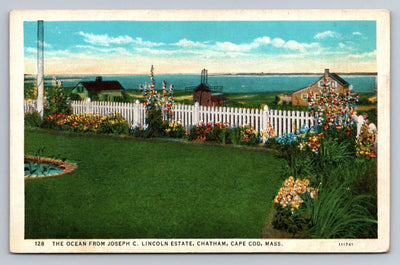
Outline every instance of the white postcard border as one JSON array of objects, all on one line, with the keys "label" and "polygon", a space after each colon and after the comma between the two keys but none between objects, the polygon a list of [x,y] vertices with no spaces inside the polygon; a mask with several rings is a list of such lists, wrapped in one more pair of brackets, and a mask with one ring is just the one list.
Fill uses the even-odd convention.
[{"label": "white postcard border", "polygon": [[[82,253],[86,252],[97,253],[196,253],[233,252],[237,253],[280,252],[327,252],[331,253],[340,252],[385,252],[389,250],[390,234],[390,15],[388,10],[129,10],[15,10],[10,12],[10,251],[17,253]],[[163,20],[168,21],[189,20],[376,20],[377,25],[378,111],[378,125],[379,129],[378,140],[378,239],[332,239],[326,240],[304,239],[125,239],[109,240],[101,239],[79,240],[64,240],[54,239],[24,240],[24,184],[23,159],[24,142],[23,117],[23,87],[24,67],[23,44],[23,21],[40,20],[48,21],[77,20],[138,20],[149,21]],[[151,241],[156,246],[149,246]],[[327,19],[326,12],[331,15]]]}]

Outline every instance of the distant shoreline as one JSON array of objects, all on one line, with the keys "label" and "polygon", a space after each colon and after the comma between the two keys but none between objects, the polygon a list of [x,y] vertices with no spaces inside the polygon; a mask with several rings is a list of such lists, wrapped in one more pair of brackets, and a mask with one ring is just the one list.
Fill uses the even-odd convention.
[{"label": "distant shoreline", "polygon": [[[302,75],[300,76],[308,75],[313,76],[318,75],[316,76],[323,75],[323,73],[237,73],[233,74],[229,73],[227,74],[209,74],[209,76],[225,75],[242,76],[268,76],[291,75],[295,76]],[[360,75],[364,76],[373,75],[377,75],[377,72],[356,72],[348,73],[336,72],[336,74],[341,75],[349,76],[349,75],[353,76],[354,75]]]},{"label": "distant shoreline", "polygon": [[[221,73],[209,74],[209,76],[319,76],[324,74],[322,73],[265,73]],[[64,75],[58,74],[48,74],[44,76],[47,78],[51,78],[54,76],[66,78],[74,78],[82,76],[144,76],[149,74],[98,74],[94,73],[92,74],[62,74]],[[336,72],[336,74],[344,76],[376,76],[378,72],[356,72],[348,73]],[[172,74],[157,74],[160,75],[200,75],[195,73],[174,73]],[[37,75],[35,74],[24,74],[24,78],[34,77]]]}]

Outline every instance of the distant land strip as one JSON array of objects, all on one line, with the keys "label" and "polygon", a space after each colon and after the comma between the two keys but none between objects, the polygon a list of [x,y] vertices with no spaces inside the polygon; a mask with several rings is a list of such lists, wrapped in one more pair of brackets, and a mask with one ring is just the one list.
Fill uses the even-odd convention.
[{"label": "distant land strip", "polygon": [[[262,73],[216,73],[208,74],[208,76],[240,76],[238,75],[245,76],[266,76],[287,75],[307,75],[318,76],[324,74],[320,72],[316,73],[269,73],[260,72]],[[134,74],[130,73],[120,74],[98,74],[94,73],[92,74],[55,74],[53,76],[66,76],[72,78],[79,76],[138,76],[149,75],[147,74]],[[377,72],[353,72],[349,73],[341,72],[333,72],[339,75],[368,76],[373,75],[377,76]],[[158,75],[199,75],[194,73],[173,73],[167,74],[163,73]],[[36,77],[36,74],[24,74],[25,78]],[[53,74],[47,74],[46,73],[45,78],[52,78]]]},{"label": "distant land strip", "polygon": [[[217,74],[209,74],[209,76],[224,75],[243,75],[252,76],[252,75],[256,76],[260,76],[279,75],[322,75],[324,74],[320,72],[316,73],[265,73],[261,72],[263,73],[237,73],[231,74],[233,73]],[[341,75],[377,75],[377,72],[355,72],[349,73],[339,72],[335,72],[336,74]]]}]

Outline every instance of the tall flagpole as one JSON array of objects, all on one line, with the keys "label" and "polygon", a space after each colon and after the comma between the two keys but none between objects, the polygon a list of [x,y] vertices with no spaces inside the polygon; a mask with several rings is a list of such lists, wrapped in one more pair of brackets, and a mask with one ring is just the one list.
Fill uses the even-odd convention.
[{"label": "tall flagpole", "polygon": [[37,87],[38,91],[37,102],[37,110],[42,118],[43,116],[44,104],[44,33],[43,20],[39,20],[38,22],[37,39]]}]

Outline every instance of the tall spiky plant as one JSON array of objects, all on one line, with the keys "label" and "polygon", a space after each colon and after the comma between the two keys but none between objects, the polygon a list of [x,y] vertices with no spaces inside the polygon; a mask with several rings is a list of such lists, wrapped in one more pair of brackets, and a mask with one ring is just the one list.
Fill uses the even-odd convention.
[{"label": "tall spiky plant", "polygon": [[315,238],[375,238],[377,235],[377,218],[376,214],[370,212],[367,208],[374,208],[376,197],[368,195],[361,195],[355,196],[346,186],[341,186],[340,188],[328,190],[320,190],[317,199],[305,207],[311,216],[311,220],[310,222],[312,237]]},{"label": "tall spiky plant", "polygon": [[167,90],[167,82],[163,81],[162,95],[157,92],[155,85],[154,72],[154,68],[152,64],[150,74],[150,84],[145,83],[144,88],[141,84],[139,87],[142,94],[144,98],[144,104],[146,108],[146,122],[149,128],[148,133],[148,137],[156,137],[163,136],[164,132],[164,120],[168,120],[172,114],[171,109],[174,102],[173,93],[173,85],[170,85],[169,90]]}]

